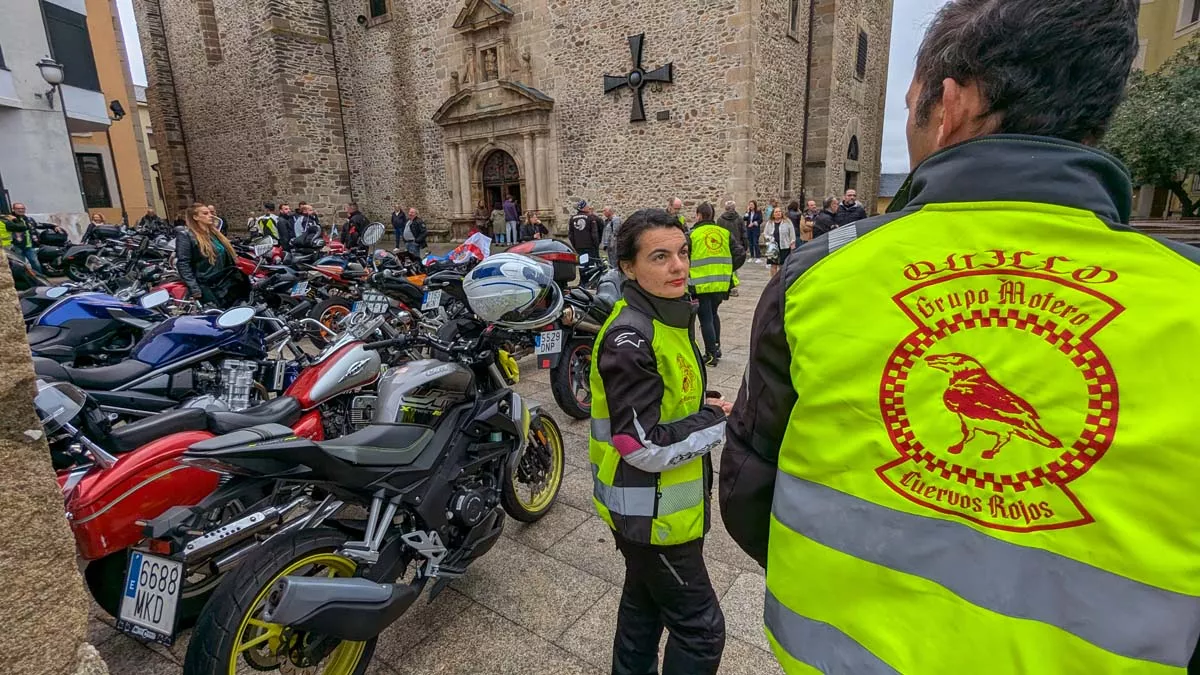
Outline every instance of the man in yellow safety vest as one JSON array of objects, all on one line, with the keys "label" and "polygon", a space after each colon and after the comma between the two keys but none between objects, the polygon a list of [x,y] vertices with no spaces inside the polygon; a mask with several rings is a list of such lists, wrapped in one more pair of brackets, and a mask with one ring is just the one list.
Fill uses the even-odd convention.
[{"label": "man in yellow safety vest", "polygon": [[1130,229],[1131,182],[1119,160],[1092,147],[1103,137],[1138,50],[1138,0],[953,0],[940,10],[922,43],[908,100],[908,144],[913,173],[888,214],[841,227],[799,249],[766,288],[754,321],[748,373],[729,423],[720,479],[721,512],[728,530],[767,570],[764,616],[769,641],[785,673],[959,675],[1186,672],[1200,636],[1200,513],[1195,498],[1200,459],[1195,406],[1200,397],[1200,250]]},{"label": "man in yellow safety vest", "polygon": [[701,331],[705,349],[704,364],[709,367],[716,367],[722,355],[720,346],[721,328],[718,311],[721,303],[728,298],[734,285],[735,271],[745,263],[746,251],[740,240],[733,238],[729,230],[713,221],[714,210],[711,204],[704,202],[696,209],[697,221],[689,233],[691,256],[689,275],[689,287],[698,304]]}]

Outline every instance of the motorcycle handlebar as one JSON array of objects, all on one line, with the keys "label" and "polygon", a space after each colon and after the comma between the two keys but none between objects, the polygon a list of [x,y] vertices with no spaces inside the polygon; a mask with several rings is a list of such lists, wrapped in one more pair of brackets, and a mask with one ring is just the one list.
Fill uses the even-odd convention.
[{"label": "motorcycle handlebar", "polygon": [[369,343],[364,344],[364,349],[377,351],[389,347],[404,347],[409,341],[409,336],[402,336],[397,338]]}]

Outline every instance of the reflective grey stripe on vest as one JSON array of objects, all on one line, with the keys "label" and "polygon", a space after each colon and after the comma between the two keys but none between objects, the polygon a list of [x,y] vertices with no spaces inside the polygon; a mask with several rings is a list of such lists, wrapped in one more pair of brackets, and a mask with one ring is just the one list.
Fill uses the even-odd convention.
[{"label": "reflective grey stripe on vest", "polygon": [[828,251],[831,253],[857,239],[857,229],[855,225],[851,224],[833,230],[828,233],[827,238]]},{"label": "reflective grey stripe on vest", "polygon": [[658,516],[662,517],[701,506],[704,500],[703,478],[684,483],[661,487]]},{"label": "reflective grey stripe on vest", "polygon": [[612,440],[611,429],[611,423],[609,419],[601,419],[593,417],[590,422],[590,429],[592,438],[599,442],[611,444]]},{"label": "reflective grey stripe on vest", "polygon": [[852,638],[834,626],[805,617],[792,611],[777,600],[768,589],[765,598],[764,622],[780,646],[793,658],[809,665],[827,675],[898,675],[897,671],[889,666]]},{"label": "reflective grey stripe on vest", "polygon": [[692,259],[690,262],[690,266],[694,268],[707,265],[724,264],[732,265],[734,259],[730,256],[718,256],[699,259]]},{"label": "reflective grey stripe on vest", "polygon": [[731,283],[731,276],[727,275],[710,275],[693,279],[689,279],[689,285],[693,286],[697,286],[709,283]]},{"label": "reflective grey stripe on vest", "polygon": [[964,524],[915,515],[887,508],[779,471],[772,513],[782,524],[808,538],[851,556],[938,583],[971,603],[1006,616],[1035,620],[1055,626],[1114,654],[1185,668],[1200,635],[1200,598],[1160,589],[1042,549],[1015,545],[983,534]]},{"label": "reflective grey stripe on vest", "polygon": [[599,467],[592,463],[591,467],[593,477],[594,497],[599,501],[610,511],[625,516],[654,517],[655,501],[658,491],[653,487],[618,487],[606,485],[598,479]]}]

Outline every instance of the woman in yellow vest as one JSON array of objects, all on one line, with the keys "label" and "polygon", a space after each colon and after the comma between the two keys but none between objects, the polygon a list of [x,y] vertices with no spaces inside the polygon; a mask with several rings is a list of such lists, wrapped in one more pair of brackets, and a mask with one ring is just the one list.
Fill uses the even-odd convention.
[{"label": "woman in yellow vest", "polygon": [[646,675],[657,672],[658,646],[664,627],[670,632],[661,672],[665,675],[703,675],[716,673],[724,646],[724,619],[710,582],[702,554],[703,538],[710,524],[709,500],[714,477],[709,452],[723,442],[730,402],[708,397],[700,353],[691,338],[695,314],[688,298],[689,240],[675,217],[662,210],[643,210],[632,215],[621,228],[617,243],[619,266],[627,278],[620,299],[598,337],[591,375],[593,402],[589,451],[594,479],[593,501],[601,518],[611,526],[627,567],[613,650],[613,675]]}]

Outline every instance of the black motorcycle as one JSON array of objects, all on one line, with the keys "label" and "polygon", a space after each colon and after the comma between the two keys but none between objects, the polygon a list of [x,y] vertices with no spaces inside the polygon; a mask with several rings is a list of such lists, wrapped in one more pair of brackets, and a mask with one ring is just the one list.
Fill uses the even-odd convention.
[{"label": "black motorcycle", "polygon": [[[563,479],[564,457],[561,431],[550,417],[529,407],[511,388],[515,366],[500,347],[511,336],[489,328],[476,339],[449,343],[426,337],[430,347],[451,355],[453,362],[417,361],[387,371],[381,381],[373,424],[348,436],[324,443],[296,439],[287,428],[266,426],[196,444],[184,455],[184,462],[243,479],[276,479],[285,488],[324,495],[320,505],[255,549],[221,582],[196,625],[185,660],[184,675],[212,675],[231,672],[244,660],[253,670],[300,670],[321,665],[340,673],[364,673],[372,657],[377,636],[409,609],[430,581],[432,598],[495,545],[502,531],[505,513],[523,522],[537,521],[551,509]],[[353,520],[336,512],[345,504],[367,508],[367,520]],[[143,584],[171,593],[169,564],[156,573],[163,581]],[[144,552],[141,565],[161,565],[156,557]],[[274,518],[280,507],[271,512],[242,517]],[[376,345],[408,344],[406,337]]]},{"label": "black motorcycle", "polygon": [[67,248],[70,244],[68,235],[60,229],[51,224],[43,224],[39,223],[34,234],[37,247],[37,259],[46,275],[50,277],[58,277],[63,276],[63,262]]}]

